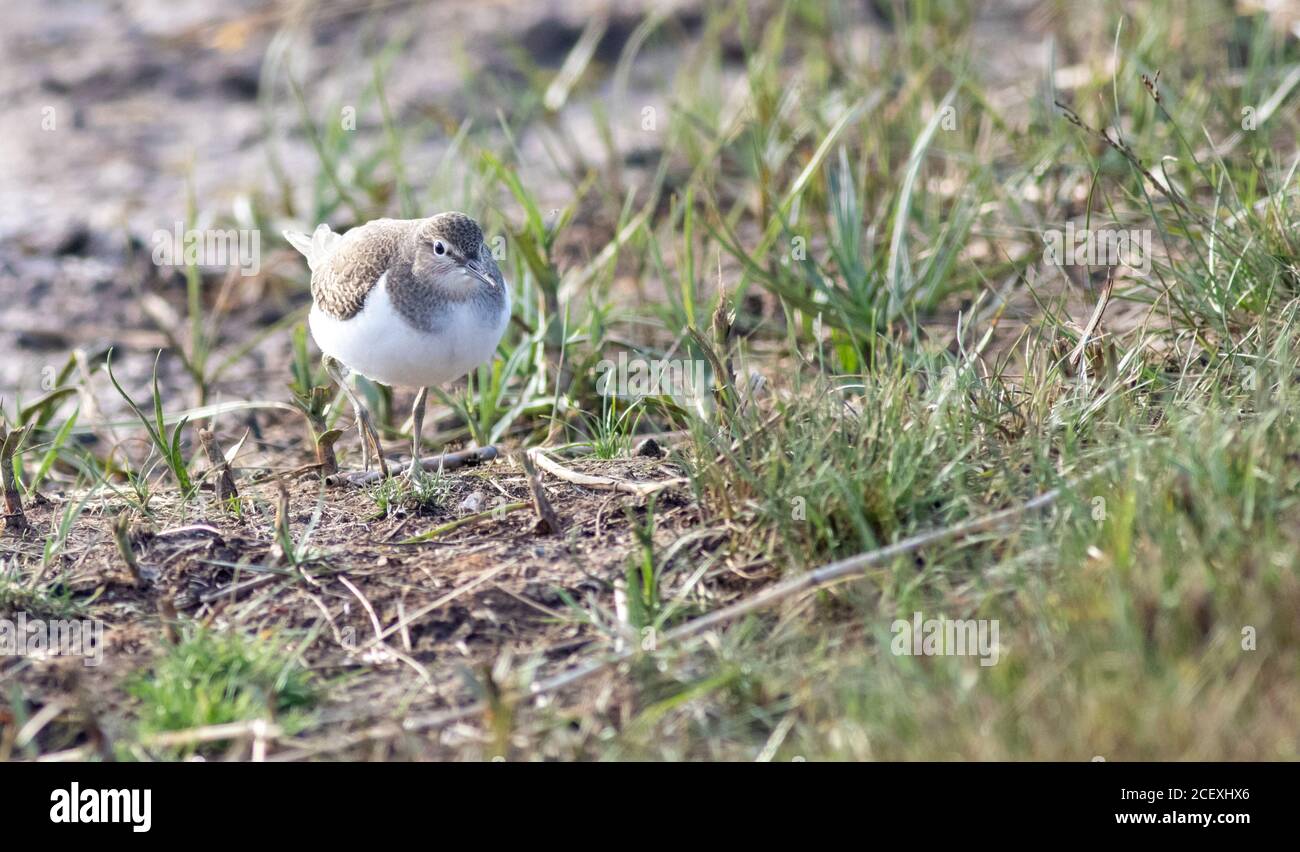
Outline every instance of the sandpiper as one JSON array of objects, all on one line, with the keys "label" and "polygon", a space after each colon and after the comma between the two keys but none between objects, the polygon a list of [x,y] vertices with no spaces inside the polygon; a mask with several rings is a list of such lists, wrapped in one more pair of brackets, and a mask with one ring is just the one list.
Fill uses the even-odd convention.
[{"label": "sandpiper", "polygon": [[308,259],[314,304],[309,317],[310,332],[323,353],[326,371],[345,391],[356,413],[363,446],[363,466],[370,468],[367,442],[372,443],[382,475],[388,476],[388,468],[370,414],[346,382],[347,370],[383,384],[418,388],[412,414],[413,434],[410,476],[421,473],[420,438],[429,387],[459,378],[477,365],[492,359],[512,312],[508,288],[476,221],[460,212],[446,212],[422,220],[377,219],[338,235],[323,223],[310,235],[285,231],[285,238]]}]

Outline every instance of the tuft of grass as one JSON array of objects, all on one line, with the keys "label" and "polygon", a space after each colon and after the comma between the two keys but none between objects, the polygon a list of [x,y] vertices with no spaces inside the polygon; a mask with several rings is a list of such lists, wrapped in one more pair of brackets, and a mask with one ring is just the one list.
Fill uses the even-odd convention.
[{"label": "tuft of grass", "polygon": [[342,393],[341,389],[331,397],[324,369],[318,369],[308,354],[306,325],[300,324],[293,331],[293,358],[291,364],[292,381],[289,386],[292,396],[292,403],[303,415],[307,421],[321,477],[327,477],[337,472],[338,466],[334,445],[343,432],[336,428],[331,428],[328,420],[331,411],[337,419],[340,408],[334,404]]},{"label": "tuft of grass", "polygon": [[450,493],[452,482],[440,471],[431,471],[412,478],[400,476],[383,479],[371,486],[368,493],[379,510],[380,516],[386,516],[399,507],[408,511],[429,514],[444,508]]},{"label": "tuft of grass", "polygon": [[152,447],[171,472],[181,492],[182,501],[187,502],[195,495],[196,487],[189,474],[188,464],[181,445],[181,437],[189,418],[182,418],[169,433],[163,411],[162,398],[158,383],[157,366],[161,353],[156,357],[152,376],[153,394],[153,417],[152,422],[118,382],[112,371],[112,351],[107,356],[106,370],[114,387],[143,425],[152,443]]},{"label": "tuft of grass", "polygon": [[635,401],[620,413],[619,408],[619,398],[613,394],[601,397],[601,412],[599,416],[580,411],[585,428],[587,442],[596,458],[607,460],[626,456],[630,453],[633,437],[645,409]]},{"label": "tuft of grass", "polygon": [[[274,635],[251,638],[236,632],[218,632],[206,627],[192,626],[183,628],[180,642],[165,647],[148,670],[134,672],[126,681],[126,692],[138,701],[136,732],[140,736],[257,719],[273,721],[290,731],[298,727],[323,696],[323,687],[298,659],[298,650],[283,639]],[[204,748],[219,749],[224,743],[208,743]],[[181,751],[192,752],[192,746]]]},{"label": "tuft of grass", "polygon": [[21,575],[16,562],[8,565],[0,563],[0,612],[9,615],[21,611],[33,618],[72,618],[84,613],[84,605],[72,597],[70,589],[60,584],[34,584]]}]

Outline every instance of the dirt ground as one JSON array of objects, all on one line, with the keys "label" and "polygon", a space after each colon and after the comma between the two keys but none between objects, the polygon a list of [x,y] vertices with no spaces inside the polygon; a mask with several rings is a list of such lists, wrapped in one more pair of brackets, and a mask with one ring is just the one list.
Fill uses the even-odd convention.
[{"label": "dirt ground", "polygon": [[[388,719],[399,705],[409,714],[470,704],[477,699],[475,684],[510,678],[511,659],[540,678],[561,671],[602,635],[572,620],[572,605],[611,610],[615,585],[622,581],[628,558],[638,547],[630,525],[644,521],[645,500],[575,486],[551,485],[546,491],[565,528],[558,534],[539,530],[525,476],[508,458],[447,477],[445,502],[435,510],[395,508],[384,517],[363,488],[325,489],[311,476],[288,489],[288,529],[297,542],[310,527],[305,550],[290,561],[276,553],[276,485],[247,487],[243,497],[255,510],[235,520],[214,504],[165,530],[138,523],[129,532],[144,583],[138,586],[117,550],[111,529],[117,507],[111,500],[85,513],[64,550],[64,583],[70,595],[95,601],[82,616],[100,619],[106,624],[104,665],[83,669],[79,659],[51,658],[18,673],[30,697],[79,696],[83,712],[103,722],[108,741],[114,740],[121,680],[155,653],[164,622],[175,613],[218,628],[236,622],[257,634],[293,630],[322,635],[303,652],[313,672],[335,685],[327,719],[340,721],[321,742],[330,751],[350,730]],[[700,535],[698,514],[688,494],[670,488],[655,497],[655,546],[695,563],[725,536],[725,530]],[[624,462],[576,461],[572,470],[639,482],[661,481],[676,474],[669,462],[641,459]],[[721,564],[711,570],[698,595],[698,603],[713,605],[748,584]],[[470,515],[502,506],[498,513],[425,543],[403,543],[407,538]],[[38,530],[54,524],[67,498],[58,497],[28,514]],[[426,756],[436,741],[421,740],[417,756]],[[45,732],[51,744],[60,742],[60,725]],[[69,723],[77,729],[86,719],[76,715]],[[28,545],[39,553],[41,542],[33,538]]]}]

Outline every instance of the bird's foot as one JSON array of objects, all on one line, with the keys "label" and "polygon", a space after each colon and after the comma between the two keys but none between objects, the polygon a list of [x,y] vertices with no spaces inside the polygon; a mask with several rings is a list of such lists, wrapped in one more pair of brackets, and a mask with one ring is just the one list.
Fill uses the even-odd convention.
[{"label": "bird's foot", "polygon": [[379,435],[368,412],[362,407],[359,417],[358,429],[361,435],[362,443],[363,470],[370,473],[372,453],[377,460],[378,473],[381,478],[388,478],[391,474],[384,454]]}]

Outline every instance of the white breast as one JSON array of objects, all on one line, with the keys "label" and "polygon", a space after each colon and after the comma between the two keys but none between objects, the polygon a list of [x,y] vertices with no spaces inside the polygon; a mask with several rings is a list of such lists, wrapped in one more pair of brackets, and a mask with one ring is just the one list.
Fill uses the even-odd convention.
[{"label": "white breast", "polygon": [[389,296],[386,273],[370,292],[361,311],[348,320],[338,320],[326,314],[314,305],[309,318],[310,331],[320,349],[363,376],[383,384],[410,387],[436,386],[459,378],[478,365],[491,360],[508,322],[510,311],[508,290],[502,312],[493,322],[486,322],[473,306],[465,304],[452,307],[453,315],[439,333],[423,332],[412,327],[395,309]]}]

